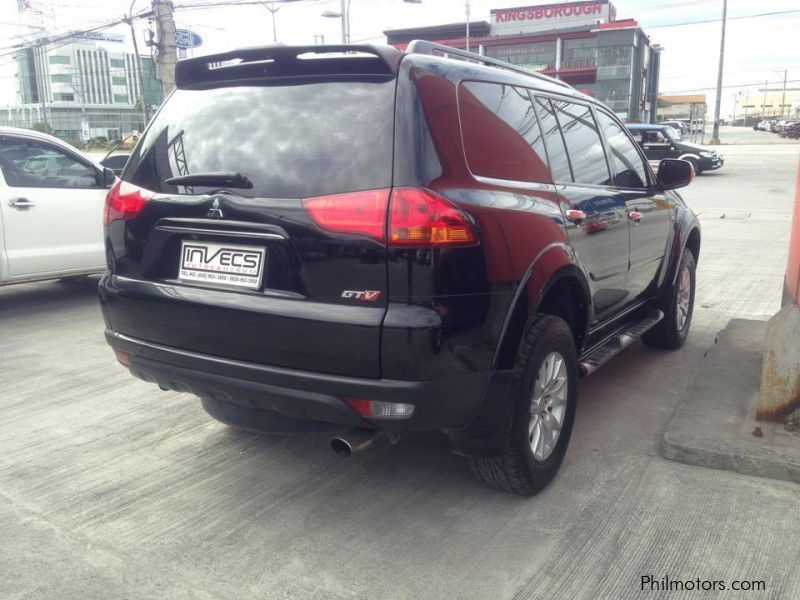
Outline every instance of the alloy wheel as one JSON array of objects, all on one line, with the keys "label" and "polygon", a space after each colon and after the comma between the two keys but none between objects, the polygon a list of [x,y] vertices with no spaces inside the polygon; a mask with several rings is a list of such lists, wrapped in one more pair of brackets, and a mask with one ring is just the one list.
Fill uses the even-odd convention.
[{"label": "alloy wheel", "polygon": [[676,326],[678,331],[682,331],[688,318],[690,306],[691,294],[691,274],[688,267],[684,266],[680,276],[678,291],[676,302]]},{"label": "alloy wheel", "polygon": [[552,453],[559,439],[566,412],[569,385],[565,360],[559,352],[552,352],[545,357],[540,367],[533,388],[530,411],[531,415],[528,432],[529,443],[535,459],[539,461],[546,460]]}]

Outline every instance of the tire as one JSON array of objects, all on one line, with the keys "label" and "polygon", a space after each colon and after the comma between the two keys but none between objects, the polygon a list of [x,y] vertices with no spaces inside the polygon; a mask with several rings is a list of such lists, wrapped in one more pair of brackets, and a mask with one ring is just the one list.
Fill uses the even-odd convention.
[{"label": "tire", "polygon": [[[573,333],[563,319],[549,315],[539,315],[530,325],[525,335],[515,374],[514,399],[515,403],[514,414],[502,454],[494,457],[473,458],[469,462],[475,475],[490,487],[520,495],[531,496],[541,491],[555,476],[564,457],[573,426],[577,397],[578,365]],[[556,374],[554,386],[564,381],[561,387],[552,387],[549,395],[538,394],[542,402],[534,411],[535,392],[541,375],[547,375],[548,371]],[[548,437],[549,424],[557,423],[560,414],[561,420],[555,443],[549,447],[541,442]],[[534,437],[540,442],[535,453],[531,441]],[[553,356],[561,357],[563,370]],[[538,424],[533,422],[534,417],[538,417]]]},{"label": "tire", "polygon": [[[696,274],[695,258],[691,251],[685,248],[682,255],[675,284],[668,292],[660,304],[665,316],[659,323],[644,334],[642,338],[647,345],[658,348],[672,350],[680,348],[685,342],[688,335],[692,317],[695,296]],[[688,276],[688,295],[685,315],[681,315],[682,311],[679,302],[681,298],[682,284],[685,276]]]}]

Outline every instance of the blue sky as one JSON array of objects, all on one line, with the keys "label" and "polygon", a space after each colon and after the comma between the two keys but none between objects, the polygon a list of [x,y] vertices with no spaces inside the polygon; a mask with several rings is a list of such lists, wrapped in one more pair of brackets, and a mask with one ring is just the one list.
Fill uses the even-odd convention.
[{"label": "blue sky", "polygon": [[[636,18],[654,42],[663,45],[661,88],[663,92],[701,92],[708,94],[709,108],[713,106],[720,36],[720,23],[682,24],[687,22],[721,18],[722,0],[614,0],[618,18]],[[735,18],[753,14],[800,9],[798,0],[729,0],[726,51],[722,117],[730,115],[733,95],[747,85],[770,80],[770,86],[782,85],[783,69],[789,69],[789,79],[800,80],[800,13],[750,18]],[[181,5],[205,4],[213,0],[175,0],[177,26],[193,29],[203,36],[205,43],[197,52],[206,53],[272,41],[270,13],[261,5],[182,9]],[[352,0],[351,17],[352,39],[377,42],[385,40],[381,33],[384,29],[454,22],[464,18],[464,0],[422,0],[422,4],[407,4],[399,0]],[[324,10],[338,10],[339,0],[304,0],[284,7],[277,14],[279,40],[288,43],[314,43],[314,35],[324,35],[327,42],[339,42],[340,21],[320,16]],[[45,9],[45,25],[56,31],[87,27],[118,17],[128,11],[130,0],[30,0]],[[22,21],[16,14],[17,0],[0,0],[0,50],[22,39],[13,37],[31,31],[16,25]],[[0,106],[14,102],[13,66],[7,57],[0,56]],[[472,0],[472,19],[488,19],[490,9],[542,3],[501,0]],[[135,11],[146,9],[150,0],[136,0]],[[125,34],[128,28],[123,26],[118,31]]]}]

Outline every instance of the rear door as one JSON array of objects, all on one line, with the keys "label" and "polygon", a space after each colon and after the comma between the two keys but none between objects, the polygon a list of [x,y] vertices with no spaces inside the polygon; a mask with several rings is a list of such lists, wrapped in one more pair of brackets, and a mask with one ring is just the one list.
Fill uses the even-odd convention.
[{"label": "rear door", "polygon": [[[123,175],[125,189],[156,194],[135,218],[111,222],[108,231],[115,256],[114,267],[120,299],[106,307],[113,330],[172,347],[280,367],[367,377],[380,376],[380,328],[386,308],[387,278],[385,232],[392,168],[395,80],[390,77],[344,78],[333,75],[277,84],[262,80],[199,90],[177,90],[160,111],[132,155]],[[249,185],[174,185],[166,182],[172,177],[217,172],[238,173]]]},{"label": "rear door", "polygon": [[29,138],[4,135],[0,139],[0,168],[3,178],[0,201],[0,211],[3,223],[3,237],[8,264],[8,274],[13,277],[24,277],[96,268],[102,269],[104,262],[102,223],[103,202],[107,191],[90,162],[54,144]]}]

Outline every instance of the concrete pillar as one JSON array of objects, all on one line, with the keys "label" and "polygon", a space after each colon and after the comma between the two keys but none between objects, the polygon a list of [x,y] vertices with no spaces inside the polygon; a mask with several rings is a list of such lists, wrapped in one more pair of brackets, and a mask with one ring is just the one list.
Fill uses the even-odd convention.
[{"label": "concrete pillar", "polygon": [[767,327],[766,342],[767,349],[763,364],[760,393],[756,407],[756,418],[764,420],[778,420],[800,406],[800,169],[799,167],[796,190],[789,258],[784,288],[784,306],[769,322]]},{"label": "concrete pillar", "polygon": [[555,63],[554,67],[557,73],[561,68],[562,46],[562,40],[560,37],[556,39],[556,50]]}]

